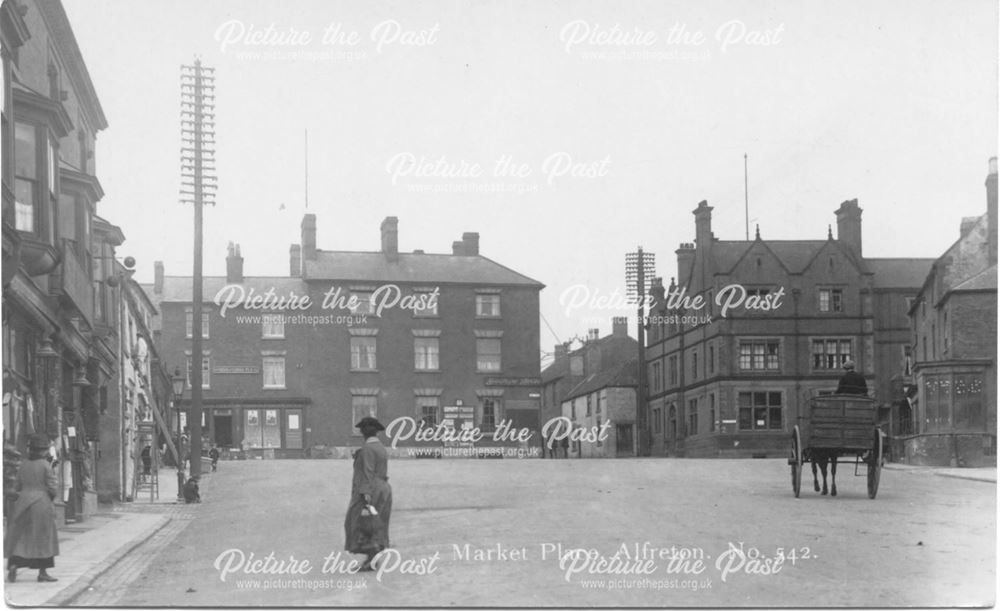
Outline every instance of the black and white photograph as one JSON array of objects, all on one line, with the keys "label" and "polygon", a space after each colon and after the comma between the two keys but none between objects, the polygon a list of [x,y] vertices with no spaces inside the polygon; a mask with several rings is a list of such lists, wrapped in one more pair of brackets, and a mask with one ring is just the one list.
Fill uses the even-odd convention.
[{"label": "black and white photograph", "polygon": [[680,0],[373,0],[2,0],[2,378],[4,602],[18,608],[993,608],[997,589],[997,180],[1000,5],[996,0],[914,1]]}]

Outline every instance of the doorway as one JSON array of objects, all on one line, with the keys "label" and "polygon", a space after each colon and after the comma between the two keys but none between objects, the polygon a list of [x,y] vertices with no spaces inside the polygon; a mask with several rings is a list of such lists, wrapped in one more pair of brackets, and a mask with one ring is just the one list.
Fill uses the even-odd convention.
[{"label": "doorway", "polygon": [[232,422],[232,414],[221,415],[216,413],[213,417],[214,440],[217,447],[224,448],[231,448],[233,445]]},{"label": "doorway", "polygon": [[621,457],[634,455],[633,438],[633,424],[630,423],[626,424],[616,424],[616,456]]}]

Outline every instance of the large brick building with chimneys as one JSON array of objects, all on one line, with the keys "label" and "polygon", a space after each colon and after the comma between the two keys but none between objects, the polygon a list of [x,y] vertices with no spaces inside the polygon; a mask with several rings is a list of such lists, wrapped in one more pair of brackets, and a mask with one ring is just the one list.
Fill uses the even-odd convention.
[{"label": "large brick building with chimneys", "polygon": [[[203,364],[204,422],[210,442],[255,453],[290,457],[321,454],[345,455],[362,440],[354,425],[363,415],[374,415],[387,425],[397,417],[433,425],[446,421],[451,427],[475,426],[488,435],[503,421],[538,432],[540,411],[539,292],[543,285],[480,254],[479,233],[465,233],[448,254],[398,251],[398,218],[389,216],[381,223],[380,249],[366,252],[322,250],[317,247],[317,218],[306,213],[301,225],[301,241],[291,246],[288,277],[245,277],[242,253],[233,245],[227,258],[227,277],[205,277],[204,354]],[[154,285],[147,289],[162,313],[161,350],[165,361],[187,367],[190,351],[191,277],[166,276],[158,265]],[[223,307],[242,296],[244,306],[256,296],[261,297],[260,307]],[[269,295],[287,298],[284,304],[268,299]],[[411,437],[400,445],[417,445]]]},{"label": "large brick building with chimneys", "polygon": [[[889,435],[898,422],[896,409],[902,390],[891,379],[905,368],[910,348],[907,311],[931,265],[931,259],[876,259],[863,257],[861,209],[854,199],[836,209],[837,238],[829,227],[825,239],[765,240],[759,228],[753,240],[719,240],[711,230],[712,207],[703,201],[695,208],[695,242],[682,244],[677,251],[678,273],[666,288],[661,279],[654,280],[653,296],[659,306],[651,314],[646,350],[650,436],[653,455],[688,456],[786,456],[790,432],[810,397],[834,391],[846,360],[853,360],[868,382],[869,394],[879,402],[879,418]],[[704,307],[683,309],[668,296],[702,297]]]}]

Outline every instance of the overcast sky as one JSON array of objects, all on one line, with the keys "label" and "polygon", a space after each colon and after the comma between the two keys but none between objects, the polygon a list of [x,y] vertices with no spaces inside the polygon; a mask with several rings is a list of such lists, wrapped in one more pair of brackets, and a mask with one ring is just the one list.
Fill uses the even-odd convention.
[{"label": "overcast sky", "polygon": [[[624,254],[639,245],[657,254],[657,275],[676,276],[675,248],[694,239],[693,208],[704,198],[714,207],[713,231],[720,240],[744,238],[744,153],[749,155],[750,233],[758,223],[764,239],[823,239],[841,201],[857,198],[863,210],[864,253],[873,257],[936,257],[956,239],[961,218],[984,213],[987,160],[997,152],[997,7],[993,0],[842,2],[324,2],[140,2],[121,0],[63,0],[110,125],[98,138],[97,172],[106,192],[98,213],[123,229],[127,240],[120,252],[138,258],[138,280],[151,282],[154,260],[163,260],[169,275],[191,274],[192,210],[179,202],[179,67],[198,56],[217,72],[218,205],[205,215],[205,274],[222,275],[227,241],[241,243],[247,275],[287,275],[289,243],[297,242],[305,201],[304,131],[309,133],[309,210],[318,216],[318,246],[323,249],[378,250],[381,218],[399,216],[399,249],[446,253],[463,231],[479,231],[482,254],[548,285],[542,294],[542,334],[542,349],[599,325],[587,318],[614,313],[583,308],[567,312],[559,298],[567,288],[582,283],[593,295],[624,291]],[[437,169],[421,177],[409,162],[422,158]],[[501,187],[508,192],[454,192]]]}]

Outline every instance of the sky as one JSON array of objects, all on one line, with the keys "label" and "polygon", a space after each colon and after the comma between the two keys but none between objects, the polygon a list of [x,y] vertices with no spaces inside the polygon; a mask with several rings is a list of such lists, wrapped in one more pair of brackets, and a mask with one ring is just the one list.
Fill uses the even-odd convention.
[{"label": "sky", "polygon": [[863,211],[864,254],[869,257],[937,257],[957,238],[961,217],[984,214],[987,160],[997,154],[997,4],[988,0],[836,2],[484,1],[412,2],[63,0],[109,124],[96,143],[97,174],[106,192],[97,212],[122,228],[127,240],[118,253],[137,258],[137,280],[151,283],[154,261],[163,261],[168,275],[191,275],[193,220],[191,205],[180,203],[180,66],[198,59],[216,70],[218,204],[205,210],[205,274],[224,275],[227,242],[240,243],[247,275],[288,275],[288,245],[298,242],[305,209],[317,215],[317,247],[328,250],[379,250],[381,219],[398,216],[400,251],[447,252],[464,231],[479,231],[482,254],[547,285],[541,295],[541,350],[597,327],[606,335],[612,317],[634,311],[570,306],[569,300],[624,294],[624,256],[639,246],[656,255],[656,276],[676,276],[676,247],[695,238],[692,211],[702,199],[714,207],[712,232],[722,240],[745,239],[745,197],[749,199],[749,235],[758,226],[764,239],[824,239],[840,202],[857,198]]}]

